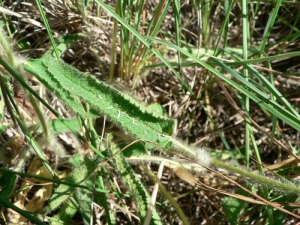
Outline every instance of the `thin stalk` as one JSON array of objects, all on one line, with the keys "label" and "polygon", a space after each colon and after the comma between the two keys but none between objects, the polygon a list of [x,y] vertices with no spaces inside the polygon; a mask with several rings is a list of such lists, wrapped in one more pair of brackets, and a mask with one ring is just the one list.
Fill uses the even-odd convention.
[{"label": "thin stalk", "polygon": [[[115,18],[114,20],[114,24],[112,37],[112,41],[111,56],[110,70],[109,81],[112,82],[113,82],[114,76],[115,65],[116,47],[116,40],[117,34],[118,22]],[[116,13],[119,13],[119,3],[117,3],[116,6]]]},{"label": "thin stalk", "polygon": [[[248,11],[247,2],[246,0],[242,0],[242,18],[243,38],[242,37],[243,45],[243,58],[244,60],[248,60]],[[246,168],[249,168],[250,154],[250,144],[251,126],[250,122],[246,117],[245,122],[246,122],[245,129],[245,154]],[[249,115],[250,107],[250,100],[248,96],[244,96],[244,109],[246,114]],[[248,75],[248,71],[245,67],[243,70],[244,79],[245,77],[246,81],[249,81]]]},{"label": "thin stalk", "polygon": [[59,50],[58,52],[57,47],[51,31],[51,29],[48,22],[47,18],[44,11],[40,0],[36,0],[36,2],[37,6],[42,18],[44,24],[50,40],[55,53],[56,57],[59,58]]},{"label": "thin stalk", "polygon": [[[162,195],[164,195],[168,200],[172,206],[173,206],[182,222],[184,225],[188,225],[189,223],[185,215],[180,206],[174,198],[159,181],[159,189]],[[152,180],[157,181],[157,179],[151,171],[149,170],[144,166],[143,166],[145,170]]]},{"label": "thin stalk", "polygon": [[39,120],[41,123],[44,133],[45,136],[48,141],[49,136],[49,133],[47,125],[45,118],[36,101],[32,95],[31,93],[27,92],[27,94],[32,105],[37,116],[38,116]]},{"label": "thin stalk", "polygon": [[[181,47],[180,30],[181,23],[180,18],[180,1],[176,0],[174,0],[174,8],[175,24],[175,28],[176,42],[177,46]],[[178,60],[178,69],[180,74],[182,74],[181,58],[181,54],[178,50],[177,52]]]},{"label": "thin stalk", "polygon": [[220,161],[216,159],[212,159],[211,161],[212,165],[214,165],[220,168],[222,168],[234,173],[237,173],[243,176],[261,184],[266,185],[275,189],[289,193],[294,193],[298,195],[300,194],[300,188],[296,185],[292,183],[285,179],[285,183],[275,180],[271,179],[255,173],[248,171],[242,169],[228,164]]}]

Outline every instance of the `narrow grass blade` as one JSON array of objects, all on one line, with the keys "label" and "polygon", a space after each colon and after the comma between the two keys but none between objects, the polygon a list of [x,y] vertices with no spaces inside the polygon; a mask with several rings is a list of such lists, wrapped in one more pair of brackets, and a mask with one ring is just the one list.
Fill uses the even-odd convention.
[{"label": "narrow grass blade", "polygon": [[141,35],[117,14],[113,11],[111,7],[106,4],[102,1],[100,0],[96,0],[96,2],[100,5],[106,10],[116,19],[125,27],[135,36],[149,49],[162,61],[165,65],[166,66],[171,69],[171,70],[177,77],[186,89],[194,96],[194,94],[190,87],[189,86],[180,75],[164,57]]},{"label": "narrow grass blade", "polygon": [[[179,51],[185,55],[217,76],[236,89],[245,94],[255,102],[291,126],[299,131],[300,131],[300,122],[299,115],[294,112],[295,111],[291,112],[275,101],[271,99],[268,95],[264,93],[251,83],[248,81],[238,73],[217,59],[211,57],[210,61],[216,65],[220,66],[223,69],[231,74],[243,84],[247,87],[247,89],[226,76],[222,73],[215,69],[207,63],[199,59],[193,55],[188,52],[177,46],[162,40],[156,38],[148,37],[147,38],[159,43],[170,47],[175,49]],[[244,64],[244,62],[237,62],[240,66]],[[280,94],[281,98],[284,96]]]}]

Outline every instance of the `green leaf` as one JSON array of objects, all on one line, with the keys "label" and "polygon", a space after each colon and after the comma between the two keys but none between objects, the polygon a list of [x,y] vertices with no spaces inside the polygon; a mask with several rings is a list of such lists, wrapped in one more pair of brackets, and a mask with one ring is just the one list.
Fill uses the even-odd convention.
[{"label": "green leaf", "polygon": [[[71,119],[66,119],[62,121],[57,119],[52,119],[47,122],[47,127],[48,125],[49,130],[52,134],[56,134],[70,131],[69,127],[71,127],[75,130],[80,130],[81,128],[81,126],[77,118],[73,118]],[[35,125],[35,130],[38,131],[41,127],[40,123]]]},{"label": "green leaf", "polygon": [[154,113],[160,115],[164,117],[167,117],[167,113],[165,109],[158,103],[152,103],[154,104],[150,104],[149,107],[153,112]]},{"label": "green leaf", "polygon": [[[141,219],[141,223],[142,225],[147,214],[147,210],[150,205],[150,197],[148,193],[145,188],[139,180],[135,175],[134,172],[128,163],[120,150],[112,141],[112,135],[108,133],[107,139],[108,153],[115,167],[119,172],[122,176],[122,178],[125,184],[131,192],[131,194],[135,201],[139,215]],[[162,224],[161,220],[155,209],[153,210],[151,222],[150,224]]]},{"label": "green leaf", "polygon": [[[92,204],[93,204],[92,193],[89,191],[85,189],[77,189],[74,196],[74,200],[73,204],[75,204],[77,208],[77,210],[82,216],[85,221],[84,225],[85,224],[90,224],[90,216],[94,214],[93,213],[91,210]],[[92,190],[93,186],[91,179],[89,179],[83,184],[89,186]]]},{"label": "green leaf", "polygon": [[144,145],[140,144],[142,143],[136,142],[138,143],[135,143],[127,147],[126,148],[127,144],[123,143],[119,145],[121,146],[118,147],[122,148],[126,147],[123,152],[123,154],[125,157],[138,156],[144,155],[148,155]]},{"label": "green leaf", "polygon": [[[60,98],[75,112],[84,118],[89,117],[98,117],[102,114],[106,115],[109,119],[130,133],[131,135],[148,143],[147,147],[151,148],[150,142],[156,143],[162,147],[171,147],[170,139],[162,135],[171,135],[173,132],[174,121],[173,120],[155,113],[147,107],[140,104],[133,99],[110,86],[102,82],[97,80],[90,75],[85,74],[77,70],[73,67],[46,54],[43,58],[33,60],[29,60],[24,64],[24,68],[29,72],[36,76],[46,87]],[[81,102],[90,104],[90,112],[86,112]]]},{"label": "green leaf", "polygon": [[47,208],[46,209],[47,212],[50,212],[54,210],[63,203],[71,196],[72,196],[77,187],[71,186],[71,184],[80,184],[93,172],[96,167],[100,162],[99,158],[92,160],[87,157],[86,156],[82,165],[81,163],[81,166],[74,168],[73,172],[69,174],[65,180],[65,182],[71,183],[70,184],[70,185],[64,184],[59,185],[54,192],[50,200],[49,199],[49,204]]},{"label": "green leaf", "polygon": [[223,202],[222,204],[222,208],[228,219],[231,225],[235,225],[238,224],[240,214],[241,214],[246,204],[244,201],[231,197],[226,197]]},{"label": "green leaf", "polygon": [[[72,34],[63,36],[58,39],[57,47],[58,55],[59,56],[61,56],[63,52],[67,49],[74,43],[79,39],[84,37],[87,35],[80,33],[76,34]],[[52,55],[55,57],[54,51]]]},{"label": "green leaf", "polygon": [[65,203],[60,209],[57,215],[56,215],[50,219],[51,223],[51,225],[57,225],[66,224],[71,221],[72,218],[75,214],[77,210],[77,209],[71,201],[69,198]]},{"label": "green leaf", "polygon": [[17,180],[17,175],[12,173],[9,171],[4,171],[1,176],[0,179],[0,198],[5,198],[9,199],[10,195],[13,191],[15,186],[15,184]]}]

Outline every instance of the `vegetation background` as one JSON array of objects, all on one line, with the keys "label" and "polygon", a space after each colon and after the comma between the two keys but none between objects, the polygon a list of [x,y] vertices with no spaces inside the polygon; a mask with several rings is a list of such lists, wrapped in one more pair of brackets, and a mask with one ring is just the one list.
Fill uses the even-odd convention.
[{"label": "vegetation background", "polygon": [[[99,1],[60,1],[56,0],[42,1],[5,1],[1,0],[1,25],[15,50],[15,54],[27,58],[40,58],[52,47],[51,34],[57,43],[64,44],[62,59],[84,73],[88,73],[147,104],[158,103],[163,106],[168,117],[173,118],[176,122],[175,136],[184,142],[210,150],[213,157],[245,168],[252,171],[265,171],[267,177],[275,177],[275,173],[294,181],[298,179],[299,169],[297,156],[299,152],[299,119],[291,124],[286,120],[277,117],[275,112],[267,110],[229,82],[219,77],[209,69],[208,65],[220,71],[230,80],[235,80],[234,72],[241,74],[248,83],[236,82],[240,88],[247,91],[252,84],[273,99],[280,101],[281,96],[290,102],[292,111],[299,113],[300,99],[300,60],[300,22],[300,4],[296,1],[208,1],[204,0],[194,1]],[[197,188],[174,175],[173,169],[165,168],[160,181],[181,207],[189,224],[295,224],[300,221],[296,216],[300,214],[295,195],[281,192],[276,189],[266,189],[263,185],[246,181],[242,176],[221,171],[233,180],[270,201],[280,202],[281,206],[289,210],[293,215],[283,214],[272,207],[241,201],[238,206],[234,206],[224,200],[224,191],[233,194],[238,190],[237,186],[212,172],[206,172],[194,174],[202,183],[217,190],[212,191],[205,187]],[[120,196],[107,196],[108,208],[114,218],[108,222],[102,207],[95,207],[95,224],[139,224],[136,214],[136,207],[125,186],[112,167],[108,173],[118,190],[127,194],[124,202]],[[63,173],[71,165],[64,167],[64,156],[78,153],[89,154],[90,150],[85,142],[81,143],[69,132],[53,134],[53,138],[63,151],[53,151],[53,145],[43,147],[51,165]],[[15,147],[10,143],[22,145],[24,141],[14,138],[18,132],[12,125],[11,117],[2,104],[2,149],[3,167],[10,168],[17,153],[9,153],[8,147],[14,151]],[[18,105],[29,128],[38,121],[35,109],[28,99],[22,87],[13,80],[11,84],[14,94],[13,101]],[[101,117],[92,123],[99,136],[112,132],[116,143],[133,141],[118,127]],[[182,224],[182,219],[162,194],[158,194],[156,209],[165,224]],[[46,91],[43,95],[60,114],[71,118],[74,114],[51,94]],[[110,13],[104,5],[116,13],[135,30],[152,43],[152,47],[146,47],[138,36],[116,20],[116,16]],[[150,192],[153,188],[153,181],[146,173],[146,169],[137,164],[132,166]],[[20,223],[21,219],[10,211],[3,210],[2,223]],[[80,210],[66,224],[88,223]],[[40,83],[31,76],[27,76],[27,81],[34,90],[40,90]],[[186,55],[179,52],[174,46],[180,47],[184,51],[208,64],[201,65]],[[165,63],[152,52],[150,48],[155,48],[165,58]],[[43,7],[49,28],[44,23],[39,6]],[[152,164],[148,166],[155,174],[158,170],[158,164]],[[36,190],[32,188],[25,201],[27,203]],[[16,202],[19,197],[15,194],[10,196],[11,202]],[[266,86],[261,77],[266,78],[272,86]],[[221,61],[222,65],[211,60],[211,57]],[[47,119],[56,118],[51,114],[47,114]],[[2,74],[7,75],[5,69],[1,68]],[[237,208],[235,212],[228,210],[233,207]],[[49,217],[56,215],[58,211],[54,211]],[[256,70],[251,71],[245,64]],[[24,173],[31,173],[25,169]],[[245,194],[246,197],[255,198]],[[280,96],[276,96],[277,90]]]}]

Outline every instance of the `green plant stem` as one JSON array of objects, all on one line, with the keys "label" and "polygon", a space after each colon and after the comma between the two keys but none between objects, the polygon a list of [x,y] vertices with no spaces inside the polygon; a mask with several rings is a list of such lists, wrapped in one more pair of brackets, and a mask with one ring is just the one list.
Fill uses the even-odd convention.
[{"label": "green plant stem", "polygon": [[[5,85],[4,76],[1,72],[0,75],[0,85],[4,102],[6,106],[8,113],[9,113],[14,124],[18,129],[20,131],[20,129],[17,123],[14,112],[13,113],[12,105],[10,103],[9,98],[9,94],[8,87]],[[24,133],[20,132],[20,135],[24,135],[22,134]],[[12,103],[14,106],[13,102]]]},{"label": "green plant stem", "polygon": [[27,92],[27,94],[32,105],[37,116],[38,116],[39,120],[40,121],[43,128],[44,134],[48,141],[49,135],[47,124],[45,120],[44,116],[41,110],[40,109],[40,108],[36,102],[36,101],[30,92]]},{"label": "green plant stem", "polygon": [[[248,44],[249,40],[248,35],[248,9],[247,4],[248,4],[246,0],[242,0],[242,17],[243,41],[243,58],[244,60],[248,60]],[[246,118],[245,121],[245,162],[247,170],[249,168],[250,154],[250,136],[252,132],[251,125],[250,121]],[[249,115],[250,109],[250,99],[246,94],[244,97],[244,109],[246,114]],[[247,67],[243,69],[243,74],[247,82],[249,80]]]},{"label": "green plant stem", "polygon": [[23,216],[29,220],[34,224],[41,225],[45,225],[47,224],[41,221],[41,220],[29,213],[28,212],[28,211],[23,210],[16,206],[8,200],[4,198],[0,198],[0,204],[1,206],[5,206],[6,208],[10,208],[16,212]]},{"label": "green plant stem", "polygon": [[286,183],[285,183],[271,179],[249,171],[244,170],[220,161],[216,159],[212,159],[211,161],[212,165],[225,169],[231,172],[237,173],[245,177],[261,184],[266,185],[275,189],[275,190],[279,190],[290,193],[300,194],[300,188],[298,187],[294,184],[286,180]]},{"label": "green plant stem", "polygon": [[[167,198],[170,203],[175,209],[182,222],[184,225],[188,225],[189,223],[184,213],[181,208],[177,202],[160,182],[159,183],[159,189],[162,195],[163,195]],[[149,170],[143,166],[148,175],[150,176],[152,180],[156,181],[157,179],[150,170]]]}]

